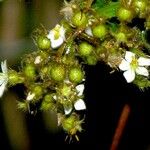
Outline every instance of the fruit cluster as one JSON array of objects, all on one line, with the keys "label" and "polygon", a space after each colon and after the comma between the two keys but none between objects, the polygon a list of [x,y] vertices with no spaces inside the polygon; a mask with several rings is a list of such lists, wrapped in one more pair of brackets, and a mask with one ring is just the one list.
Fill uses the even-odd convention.
[{"label": "fruit cluster", "polygon": [[[150,47],[146,38],[148,31],[150,28],[150,19],[149,15],[150,9],[150,2],[147,0],[122,0],[114,2],[112,1],[96,0],[94,3],[93,0],[73,0],[69,2],[65,2],[64,6],[61,11],[64,16],[60,23],[56,25],[53,29],[49,31],[42,27],[35,30],[32,35],[35,43],[37,46],[37,50],[24,56],[21,62],[21,68],[19,72],[13,70],[7,69],[6,61],[1,63],[2,71],[0,75],[0,96],[2,96],[7,85],[10,86],[14,86],[17,84],[23,84],[26,89],[25,99],[18,102],[18,107],[23,110],[33,113],[35,108],[43,111],[52,110],[58,114],[58,124],[71,136],[75,135],[76,139],[79,140],[75,133],[83,131],[81,125],[83,121],[77,113],[77,111],[86,109],[83,92],[84,92],[84,83],[85,79],[84,64],[91,65],[96,65],[98,61],[103,61],[113,69],[111,70],[119,70],[124,71],[123,75],[128,83],[134,82],[140,89],[144,89],[150,87],[149,74],[150,59],[148,55]],[[144,22],[143,26],[139,25],[139,20]]]}]

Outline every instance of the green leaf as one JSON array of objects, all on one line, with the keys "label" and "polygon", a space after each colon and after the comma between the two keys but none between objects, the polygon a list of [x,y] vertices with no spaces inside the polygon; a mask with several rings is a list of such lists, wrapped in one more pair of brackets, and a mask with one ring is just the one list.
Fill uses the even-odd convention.
[{"label": "green leaf", "polygon": [[132,82],[142,90],[144,91],[145,89],[150,87],[150,81],[146,78],[142,76],[138,75],[137,75],[134,81]]},{"label": "green leaf", "polygon": [[110,2],[103,0],[97,0],[95,4],[94,3],[93,7],[99,15],[101,17],[109,18],[116,17],[116,12],[120,4],[120,2]]},{"label": "green leaf", "polygon": [[101,8],[108,4],[110,1],[111,0],[95,0],[95,3],[93,3],[93,7],[96,8]]}]

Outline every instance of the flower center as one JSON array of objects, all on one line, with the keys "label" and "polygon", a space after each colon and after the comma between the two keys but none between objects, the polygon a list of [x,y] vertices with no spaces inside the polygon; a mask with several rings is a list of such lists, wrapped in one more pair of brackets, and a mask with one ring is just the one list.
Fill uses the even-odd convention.
[{"label": "flower center", "polygon": [[60,28],[61,27],[57,26],[53,29],[54,33],[54,39],[57,40],[60,36]]},{"label": "flower center", "polygon": [[133,70],[137,70],[136,69],[138,66],[138,62],[136,58],[134,57],[133,56],[131,63],[131,67]]}]

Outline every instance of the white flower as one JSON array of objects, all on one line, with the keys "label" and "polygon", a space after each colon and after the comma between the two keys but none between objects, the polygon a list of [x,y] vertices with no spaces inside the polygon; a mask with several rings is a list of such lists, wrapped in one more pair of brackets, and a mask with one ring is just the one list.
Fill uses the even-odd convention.
[{"label": "white flower", "polygon": [[[86,107],[85,102],[81,99],[77,99],[74,104],[73,106],[72,104],[65,106],[64,104],[64,109],[65,115],[66,115],[70,114],[74,106],[75,110],[82,110],[86,109]],[[77,96],[82,96],[83,94],[84,88],[84,84],[80,84],[75,87],[75,88],[77,92]]]},{"label": "white flower", "polygon": [[120,70],[125,71],[123,74],[125,78],[128,83],[132,82],[135,78],[135,74],[146,76],[146,77],[149,76],[149,73],[147,69],[146,70],[146,66],[150,66],[150,59],[142,57],[137,58],[139,59],[136,58],[134,53],[127,51],[126,50],[125,59],[124,58],[119,66]]},{"label": "white flower", "polygon": [[84,84],[80,84],[76,86],[76,89],[78,93],[78,96],[82,96],[83,94],[84,88]]},{"label": "white flower", "polygon": [[26,99],[28,101],[34,100],[33,99],[35,96],[35,94],[30,92],[29,92]]},{"label": "white flower", "polygon": [[6,86],[8,82],[8,73],[7,64],[6,60],[3,62],[1,62],[1,67],[2,73],[0,73],[0,96],[1,98],[6,88]]},{"label": "white flower", "polygon": [[57,24],[54,29],[50,30],[49,35],[48,33],[47,38],[49,38],[51,42],[51,47],[55,49],[56,48],[57,48],[61,45],[62,45],[65,40],[65,28],[64,27],[59,25],[60,24]]}]

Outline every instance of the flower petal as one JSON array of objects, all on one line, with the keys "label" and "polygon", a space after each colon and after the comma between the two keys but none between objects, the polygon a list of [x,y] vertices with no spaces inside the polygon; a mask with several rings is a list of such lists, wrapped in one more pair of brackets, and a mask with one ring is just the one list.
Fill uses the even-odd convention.
[{"label": "flower petal", "polygon": [[[48,40],[49,38],[51,42],[51,47],[54,49],[59,47],[65,40],[65,28],[64,27],[59,25],[60,24],[57,24],[54,29],[50,30],[49,34],[47,36]],[[57,30],[58,35],[57,39],[55,36]]]},{"label": "flower petal", "polygon": [[75,109],[78,110],[82,110],[86,109],[86,106],[83,100],[82,99],[78,99],[74,104]]},{"label": "flower petal", "polygon": [[85,30],[85,33],[90,36],[94,36],[93,35],[91,27],[87,27]]},{"label": "flower petal", "polygon": [[33,99],[35,96],[35,94],[30,92],[29,92],[26,99],[28,101],[34,100]]},{"label": "flower petal", "polygon": [[0,74],[0,85],[2,85],[5,81],[6,79],[5,74],[1,73]]},{"label": "flower petal", "polygon": [[138,60],[139,67],[140,66],[150,66],[150,59],[142,57],[141,56]]},{"label": "flower petal", "polygon": [[129,70],[130,68],[130,64],[131,63],[127,62],[124,58],[119,66],[119,69],[123,71]]},{"label": "flower petal", "polygon": [[136,55],[132,52],[128,51],[126,51],[125,58],[127,62],[131,63],[133,59],[135,56]]},{"label": "flower petal", "polygon": [[64,106],[64,110],[65,114],[66,115],[70,114],[72,110],[72,106],[68,106],[70,107],[66,106],[68,107]]},{"label": "flower petal", "polygon": [[6,87],[7,82],[2,82],[4,83],[0,85],[0,97],[2,97]]},{"label": "flower petal", "polygon": [[62,37],[60,37],[56,40],[51,39],[51,46],[53,49],[57,48],[61,45],[62,45],[64,41]]},{"label": "flower petal", "polygon": [[37,56],[35,59],[34,64],[40,64],[42,60],[41,56]]},{"label": "flower petal", "polygon": [[83,94],[84,88],[84,84],[79,84],[81,85],[77,85],[76,87],[77,93],[78,91],[78,96],[84,95]]},{"label": "flower petal", "polygon": [[136,73],[140,75],[146,76],[150,75],[149,74],[148,70],[144,67],[139,67],[136,69]]},{"label": "flower petal", "polygon": [[7,67],[7,61],[6,60],[3,62],[1,62],[1,68],[3,73],[7,73],[8,72]]},{"label": "flower petal", "polygon": [[65,33],[66,31],[64,27],[62,25],[60,28],[60,34],[61,38],[63,38],[64,42],[66,38],[65,37]]},{"label": "flower petal", "polygon": [[123,74],[127,82],[130,83],[135,79],[135,74],[134,70],[130,69],[126,71],[123,73]]}]

